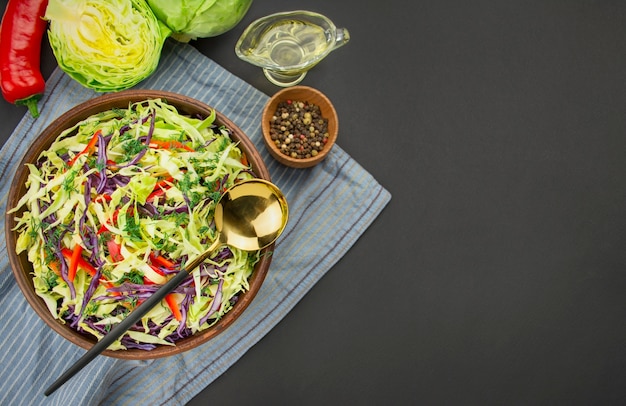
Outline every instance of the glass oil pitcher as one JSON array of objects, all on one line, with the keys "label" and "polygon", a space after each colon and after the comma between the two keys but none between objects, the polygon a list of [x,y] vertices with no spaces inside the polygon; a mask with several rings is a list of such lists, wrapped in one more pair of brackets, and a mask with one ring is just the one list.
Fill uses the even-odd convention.
[{"label": "glass oil pitcher", "polygon": [[344,28],[337,28],[326,16],[312,12],[300,10],[273,14],[259,19],[253,22],[244,30],[235,47],[236,55],[243,60],[262,68],[265,75],[269,81],[278,86],[287,87],[300,83],[308,71],[333,50],[349,42],[350,38],[349,32]]}]

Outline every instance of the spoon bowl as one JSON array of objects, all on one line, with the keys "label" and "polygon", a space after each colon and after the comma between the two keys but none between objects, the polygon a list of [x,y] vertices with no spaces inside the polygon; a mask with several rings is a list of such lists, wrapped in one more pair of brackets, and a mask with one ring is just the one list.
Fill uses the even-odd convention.
[{"label": "spoon bowl", "polygon": [[215,210],[214,218],[218,234],[214,242],[207,249],[188,264],[185,268],[185,272],[189,273],[210,256],[215,249],[224,244],[247,251],[256,251],[271,245],[280,235],[286,226],[288,215],[288,206],[285,198],[281,191],[270,182],[262,179],[251,179],[236,184],[228,189],[220,198]]}]

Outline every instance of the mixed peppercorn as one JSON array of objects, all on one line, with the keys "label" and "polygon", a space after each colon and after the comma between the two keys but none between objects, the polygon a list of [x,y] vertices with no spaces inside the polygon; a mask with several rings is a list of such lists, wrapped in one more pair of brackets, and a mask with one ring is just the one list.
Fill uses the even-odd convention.
[{"label": "mixed peppercorn", "polygon": [[279,103],[275,113],[270,120],[270,136],[272,140],[281,152],[286,155],[291,157],[300,159],[313,157],[320,153],[328,141],[328,120],[322,116],[319,106],[305,101],[287,100]]}]

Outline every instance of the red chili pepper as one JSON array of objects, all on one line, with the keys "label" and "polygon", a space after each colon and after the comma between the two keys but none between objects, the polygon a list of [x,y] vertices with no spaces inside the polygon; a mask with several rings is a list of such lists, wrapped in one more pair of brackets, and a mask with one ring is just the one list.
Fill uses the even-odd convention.
[{"label": "red chili pepper", "polygon": [[37,102],[43,94],[45,89],[45,81],[40,70],[40,53],[43,36],[48,24],[43,18],[48,4],[48,0],[8,0],[0,28],[0,85],[3,96],[10,103],[27,106],[32,116],[36,118],[39,114],[37,107]]}]

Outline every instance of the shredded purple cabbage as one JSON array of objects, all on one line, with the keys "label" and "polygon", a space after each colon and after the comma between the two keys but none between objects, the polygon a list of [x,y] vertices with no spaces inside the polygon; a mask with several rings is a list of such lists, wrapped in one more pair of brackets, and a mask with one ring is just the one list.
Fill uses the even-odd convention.
[{"label": "shredded purple cabbage", "polygon": [[[84,194],[84,202],[87,207],[91,202],[93,190],[99,195],[112,194],[116,189],[127,186],[131,178],[117,173],[108,177],[106,167],[122,168],[136,165],[147,152],[155,129],[156,112],[152,109],[147,115],[119,128],[120,136],[128,131],[138,122],[145,123],[150,120],[147,135],[139,139],[145,146],[125,164],[111,163],[107,155],[107,147],[113,135],[98,134],[97,144],[96,169],[86,179]],[[85,309],[91,301],[111,300],[111,296],[94,296],[96,290],[103,279],[102,273],[104,262],[101,257],[98,231],[86,226],[87,212],[85,211],[79,219],[78,230],[87,250],[91,252],[89,260],[96,270],[83,297],[81,309]],[[54,228],[45,226],[57,221],[54,213],[43,220],[42,234],[46,246],[51,248],[51,253],[59,262],[61,276],[69,288],[72,299],[76,298],[76,289],[68,277],[69,261],[63,256],[61,243],[65,235],[76,227],[73,220],[68,224]],[[201,325],[215,319],[222,301],[224,279],[220,276],[227,271],[228,265],[219,266],[202,262],[197,271],[203,283],[217,284],[217,289],[208,312],[200,321]],[[172,343],[192,335],[192,331],[186,325],[189,306],[192,304],[195,293],[194,278],[190,275],[172,292],[184,295],[180,305],[182,319],[176,330],[164,339]],[[145,300],[162,286],[158,284],[144,284],[127,281],[119,285],[107,288],[107,292],[117,292],[119,299],[131,302]],[[89,328],[105,335],[111,326],[97,324],[100,318],[83,314],[75,315],[75,309],[72,305],[61,317],[74,329],[87,335],[92,334],[80,326],[80,322],[84,322]],[[142,215],[152,217],[186,212],[192,204],[185,195],[186,204],[169,208],[162,214],[154,204],[149,202],[137,207]],[[126,335],[121,338],[121,343],[127,348],[150,350],[156,348],[155,344],[139,343]],[[216,264],[233,257],[233,252],[227,247],[222,247],[214,257]],[[164,275],[173,275],[181,270],[154,265]],[[227,186],[229,180],[227,175],[218,181],[216,185],[220,191]],[[150,334],[158,335],[162,327],[149,322]],[[38,204],[41,211],[45,210],[51,204],[40,200]],[[112,316],[122,315],[123,308],[117,307]],[[143,331],[143,327],[139,323],[131,328],[137,331]],[[231,297],[231,303],[237,302],[239,295]],[[83,165],[86,170],[90,169],[88,160]],[[183,257],[180,262],[185,263],[189,258]],[[128,197],[123,197],[122,202],[128,202]],[[68,160],[69,155],[65,154],[62,158]],[[170,315],[165,324],[174,317]],[[207,146],[215,140],[206,142]],[[242,170],[253,174],[251,170]]]}]

